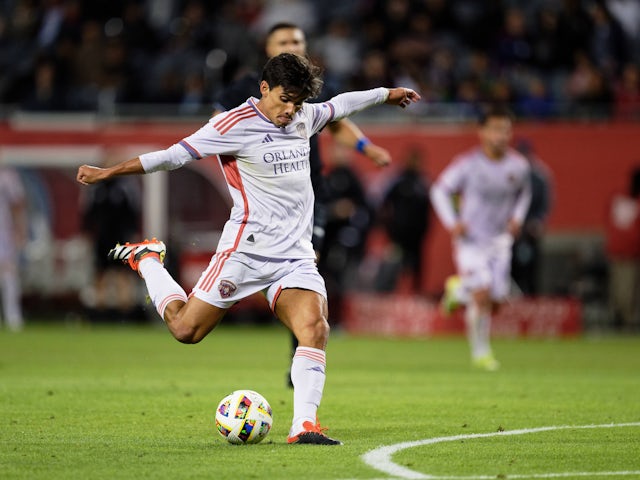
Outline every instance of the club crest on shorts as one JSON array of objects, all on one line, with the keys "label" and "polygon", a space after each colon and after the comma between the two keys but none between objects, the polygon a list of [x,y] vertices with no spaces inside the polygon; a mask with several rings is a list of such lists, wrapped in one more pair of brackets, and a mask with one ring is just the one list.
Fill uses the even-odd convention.
[{"label": "club crest on shorts", "polygon": [[232,282],[228,280],[224,280],[220,280],[218,287],[218,290],[222,298],[227,298],[234,294],[238,287]]}]

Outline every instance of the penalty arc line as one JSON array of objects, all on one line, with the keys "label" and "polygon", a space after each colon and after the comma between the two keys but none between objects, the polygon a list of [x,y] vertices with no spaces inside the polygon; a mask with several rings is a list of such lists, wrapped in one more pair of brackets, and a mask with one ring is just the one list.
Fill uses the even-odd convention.
[{"label": "penalty arc line", "polygon": [[[366,453],[361,458],[366,464],[375,469],[397,478],[409,479],[460,480],[473,480],[496,479],[495,475],[489,476],[485,475],[471,476],[436,476],[414,471],[393,462],[390,457],[399,451],[411,448],[445,442],[470,439],[529,434],[555,430],[636,427],[640,427],[640,422],[628,423],[572,426],[571,425],[551,426],[514,430],[486,433],[457,435],[446,437],[439,437],[390,445],[377,448]],[[525,475],[508,475],[509,478],[558,478],[572,476],[603,476],[626,475],[640,475],[640,471],[626,471],[622,472],[586,472],[537,474]]]}]

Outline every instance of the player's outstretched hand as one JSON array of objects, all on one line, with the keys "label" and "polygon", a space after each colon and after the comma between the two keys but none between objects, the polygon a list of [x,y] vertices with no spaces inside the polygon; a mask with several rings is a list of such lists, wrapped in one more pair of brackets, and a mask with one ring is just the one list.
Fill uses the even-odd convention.
[{"label": "player's outstretched hand", "polygon": [[77,174],[77,181],[85,185],[93,184],[98,182],[102,180],[106,177],[106,170],[102,168],[97,167],[88,165],[83,165],[79,167]]},{"label": "player's outstretched hand", "polygon": [[404,108],[413,103],[418,102],[421,98],[419,94],[413,90],[408,88],[400,87],[395,88],[389,88],[389,95],[387,100],[385,103],[393,105],[397,105]]}]

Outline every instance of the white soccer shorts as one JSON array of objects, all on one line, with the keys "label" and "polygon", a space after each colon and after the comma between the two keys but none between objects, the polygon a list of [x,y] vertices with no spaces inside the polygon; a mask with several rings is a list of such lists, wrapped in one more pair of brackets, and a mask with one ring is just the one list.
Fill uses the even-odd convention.
[{"label": "white soccer shorts", "polygon": [[465,292],[472,292],[476,290],[487,288],[489,289],[493,300],[500,301],[504,300],[510,292],[511,282],[510,272],[513,240],[512,235],[504,234],[485,242],[479,243],[462,240],[454,241],[454,260],[462,282],[462,286]]},{"label": "white soccer shorts", "polygon": [[202,274],[191,294],[200,299],[212,305],[225,309],[229,308],[239,301],[257,292],[263,292],[273,311],[279,292],[287,288],[298,288],[314,291],[327,298],[325,283],[313,259],[278,259],[261,257],[239,252],[221,252],[213,255],[210,264]]}]

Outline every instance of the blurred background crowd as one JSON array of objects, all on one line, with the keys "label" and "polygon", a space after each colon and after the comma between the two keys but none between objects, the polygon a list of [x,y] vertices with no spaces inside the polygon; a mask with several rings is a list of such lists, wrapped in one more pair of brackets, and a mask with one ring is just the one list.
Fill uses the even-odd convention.
[{"label": "blurred background crowd", "polygon": [[399,84],[416,87],[434,110],[459,115],[472,114],[479,102],[493,100],[508,101],[519,116],[542,119],[551,117],[638,118],[640,109],[640,3],[636,0],[232,0],[209,2],[202,0],[0,0],[0,102],[5,109],[115,112],[135,111],[136,106],[153,104],[171,106],[170,112],[187,115],[208,112],[217,93],[235,78],[263,64],[261,41],[266,31],[276,22],[290,21],[300,25],[307,34],[312,58],[325,69],[325,80],[338,91]]}]

